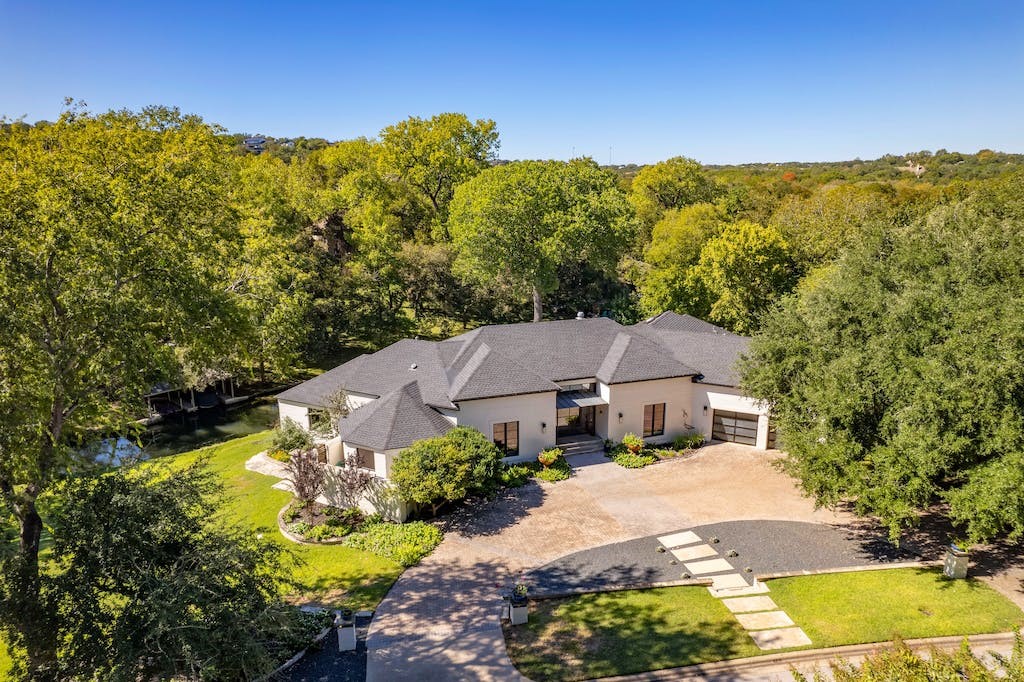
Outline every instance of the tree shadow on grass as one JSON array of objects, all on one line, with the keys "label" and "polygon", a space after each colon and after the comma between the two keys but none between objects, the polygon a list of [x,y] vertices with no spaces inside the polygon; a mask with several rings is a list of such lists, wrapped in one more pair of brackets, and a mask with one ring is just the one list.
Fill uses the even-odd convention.
[{"label": "tree shadow on grass", "polygon": [[756,652],[750,639],[735,620],[701,588],[670,588],[676,591],[652,590],[606,593],[531,603],[531,621],[527,626],[504,627],[510,656],[524,674],[534,680],[568,680],[636,673],[749,655]]}]

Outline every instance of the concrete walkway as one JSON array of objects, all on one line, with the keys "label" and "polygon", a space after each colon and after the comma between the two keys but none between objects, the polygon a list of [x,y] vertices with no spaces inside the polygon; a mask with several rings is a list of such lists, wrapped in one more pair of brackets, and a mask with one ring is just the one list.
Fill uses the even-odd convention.
[{"label": "concrete walkway", "polygon": [[367,679],[371,682],[387,682],[398,679],[435,680],[522,680],[507,657],[499,621],[500,595],[526,571],[578,550],[720,521],[766,518],[838,524],[852,520],[848,516],[814,508],[811,502],[800,496],[791,479],[774,469],[769,454],[740,446],[722,444],[705,447],[690,459],[664,462],[641,470],[624,469],[600,455],[581,455],[570,460],[576,472],[569,480],[553,484],[535,482],[505,493],[499,498],[453,517],[443,542],[431,556],[402,575],[379,606],[368,635]]}]

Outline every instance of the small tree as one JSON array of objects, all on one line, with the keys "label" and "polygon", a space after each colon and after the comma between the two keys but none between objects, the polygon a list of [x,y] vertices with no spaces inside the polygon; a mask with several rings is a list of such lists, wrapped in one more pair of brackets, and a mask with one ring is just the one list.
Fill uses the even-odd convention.
[{"label": "small tree", "polygon": [[287,463],[288,479],[292,485],[294,496],[303,504],[303,515],[307,522],[312,519],[312,505],[324,490],[326,479],[325,471],[318,458],[318,452],[314,447],[293,454]]},{"label": "small tree", "polygon": [[401,453],[394,463],[391,477],[402,499],[430,506],[432,515],[436,515],[438,510],[444,502],[461,500],[467,495],[473,480],[473,462],[466,452],[457,448],[441,437],[418,441]]},{"label": "small tree", "polygon": [[466,455],[472,464],[472,480],[470,488],[477,491],[489,489],[494,482],[499,479],[502,466],[502,453],[495,444],[477,429],[469,427],[456,427],[443,436],[443,440],[460,450]]},{"label": "small tree", "polygon": [[338,490],[347,507],[356,507],[364,493],[369,487],[373,479],[373,474],[359,466],[358,458],[354,455],[349,455],[339,467],[337,472]]}]

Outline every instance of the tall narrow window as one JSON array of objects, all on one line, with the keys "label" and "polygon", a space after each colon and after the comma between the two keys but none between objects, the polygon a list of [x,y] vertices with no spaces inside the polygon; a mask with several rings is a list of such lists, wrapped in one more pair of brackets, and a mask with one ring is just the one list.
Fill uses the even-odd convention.
[{"label": "tall narrow window", "polygon": [[665,403],[657,403],[659,404],[645,405],[644,410],[643,435],[645,437],[664,435],[664,427]]},{"label": "tall narrow window", "polygon": [[504,456],[513,456],[518,455],[519,450],[518,435],[518,420],[513,422],[497,423],[493,427],[493,440],[496,446],[503,452]]}]

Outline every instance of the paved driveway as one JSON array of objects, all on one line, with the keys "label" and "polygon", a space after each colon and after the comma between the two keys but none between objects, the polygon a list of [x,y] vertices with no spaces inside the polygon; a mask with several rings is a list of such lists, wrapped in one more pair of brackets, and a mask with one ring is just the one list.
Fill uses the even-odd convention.
[{"label": "paved driveway", "polygon": [[459,514],[434,554],[401,576],[379,607],[369,633],[367,677],[371,682],[405,679],[428,680],[522,680],[508,659],[499,622],[500,595],[520,574],[567,554],[600,545],[706,524],[743,519],[766,519],[835,523],[851,521],[850,516],[814,509],[811,502],[800,495],[792,480],[774,468],[771,454],[732,444],[717,444],[705,447],[688,459],[664,462],[639,470],[623,469],[600,455],[585,455],[571,460],[576,475],[558,484],[534,483],[506,493],[500,499]]}]

